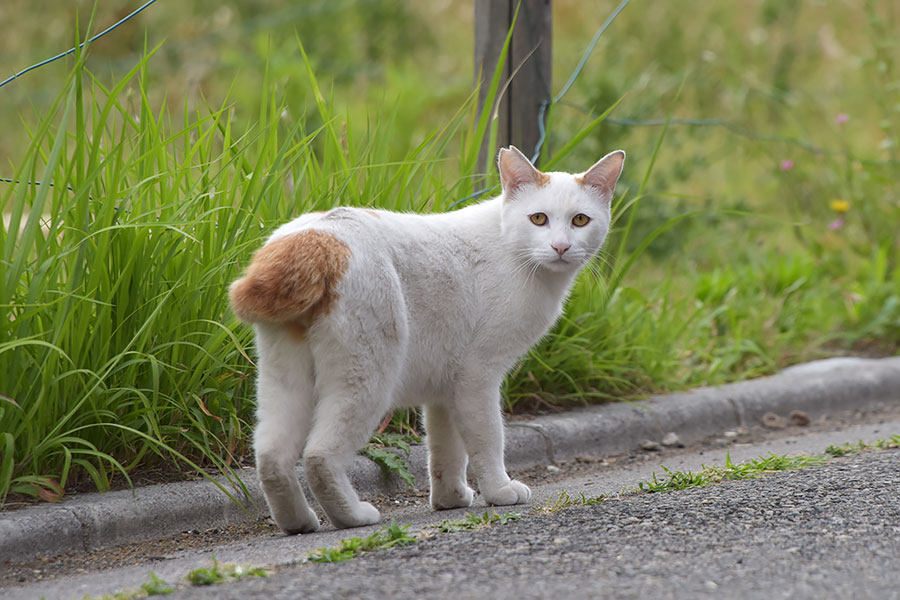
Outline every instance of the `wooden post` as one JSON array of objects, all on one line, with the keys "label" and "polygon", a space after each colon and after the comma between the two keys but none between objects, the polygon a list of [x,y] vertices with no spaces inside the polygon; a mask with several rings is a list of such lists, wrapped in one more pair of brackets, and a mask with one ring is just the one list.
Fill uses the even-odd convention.
[{"label": "wooden post", "polygon": [[552,19],[551,0],[475,0],[475,62],[476,78],[480,76],[479,111],[483,104],[505,40],[518,6],[519,10],[506,62],[504,66],[501,88],[513,77],[503,94],[497,113],[498,128],[497,147],[488,149],[488,138],[484,140],[479,157],[479,169],[485,173],[493,160],[499,147],[514,145],[530,158],[535,154],[540,134],[538,122],[541,104],[551,99]]}]

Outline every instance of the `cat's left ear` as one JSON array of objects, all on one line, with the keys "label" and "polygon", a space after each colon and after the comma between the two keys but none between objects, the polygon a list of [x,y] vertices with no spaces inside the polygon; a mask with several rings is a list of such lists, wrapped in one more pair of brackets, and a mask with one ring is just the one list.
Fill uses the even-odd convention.
[{"label": "cat's left ear", "polygon": [[585,172],[575,178],[577,182],[592,189],[596,193],[603,197],[604,201],[608,202],[612,199],[616,184],[623,170],[625,157],[625,151],[617,150],[606,155]]}]

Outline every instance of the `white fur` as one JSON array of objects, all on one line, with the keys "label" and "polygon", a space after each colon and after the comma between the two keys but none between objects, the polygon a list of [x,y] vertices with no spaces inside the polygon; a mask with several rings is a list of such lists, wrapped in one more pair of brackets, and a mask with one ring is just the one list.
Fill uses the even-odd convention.
[{"label": "white fur", "polygon": [[[474,492],[466,483],[466,469],[469,462],[486,503],[505,506],[529,501],[529,487],[508,477],[503,461],[503,428],[499,391],[504,374],[546,333],[560,314],[576,274],[600,248],[609,230],[611,194],[621,169],[621,153],[610,184],[599,187],[584,184],[568,173],[550,173],[544,185],[504,177],[505,192],[499,197],[449,213],[424,215],[337,208],[325,214],[304,215],[278,229],[269,241],[309,228],[333,234],[351,249],[349,265],[337,288],[339,298],[333,309],[311,327],[305,340],[299,341],[278,325],[255,324],[259,357],[258,423],[255,444],[259,473],[275,522],[288,533],[314,531],[319,523],[300,490],[293,468],[301,454],[312,491],[335,527],[350,527],[376,523],[381,516],[373,506],[359,500],[344,470],[345,463],[363,446],[383,416],[395,407],[424,405],[431,480],[431,505],[438,509],[470,506]],[[528,217],[540,211],[549,217],[546,226],[535,226]],[[575,227],[571,220],[579,213],[592,217],[586,227]],[[519,154],[510,160],[527,175]],[[561,256],[557,249],[570,246]]]}]

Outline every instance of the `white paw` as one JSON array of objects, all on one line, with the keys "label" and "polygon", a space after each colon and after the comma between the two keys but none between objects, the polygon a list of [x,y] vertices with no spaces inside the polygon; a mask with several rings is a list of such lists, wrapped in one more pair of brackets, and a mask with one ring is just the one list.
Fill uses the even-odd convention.
[{"label": "white paw", "polygon": [[474,490],[467,486],[461,486],[463,487],[450,490],[443,490],[439,492],[436,489],[432,488],[430,501],[431,505],[434,510],[444,510],[458,508],[465,508],[471,506],[474,498]]},{"label": "white paw", "polygon": [[492,505],[511,505],[527,503],[531,497],[531,490],[523,483],[517,480],[511,480],[508,484],[489,493],[484,493],[484,497],[487,504]]},{"label": "white paw", "polygon": [[316,515],[312,510],[308,510],[304,518],[296,518],[282,519],[275,515],[272,516],[276,523],[283,532],[288,535],[292,535],[306,533],[311,533],[317,531],[320,524]]},{"label": "white paw", "polygon": [[378,523],[381,519],[380,512],[371,504],[367,502],[360,502],[351,513],[340,517],[329,515],[336,528],[346,528],[359,527]]}]

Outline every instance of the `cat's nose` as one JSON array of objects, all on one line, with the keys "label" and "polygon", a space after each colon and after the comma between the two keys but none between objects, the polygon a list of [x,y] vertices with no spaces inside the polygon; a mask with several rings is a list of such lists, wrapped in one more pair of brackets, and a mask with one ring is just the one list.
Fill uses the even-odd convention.
[{"label": "cat's nose", "polygon": [[563,256],[566,252],[571,246],[572,244],[562,241],[551,243],[551,247],[557,252],[559,256]]}]

